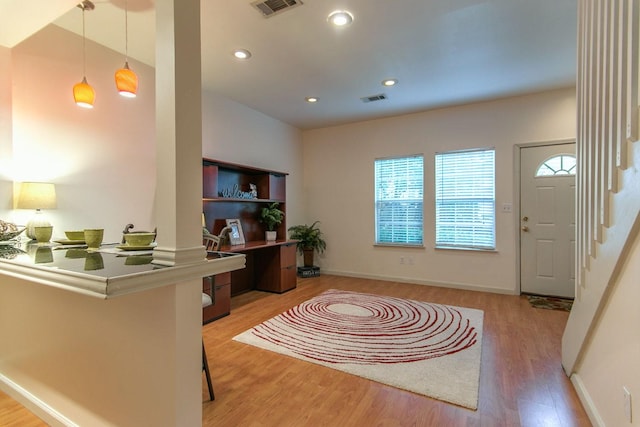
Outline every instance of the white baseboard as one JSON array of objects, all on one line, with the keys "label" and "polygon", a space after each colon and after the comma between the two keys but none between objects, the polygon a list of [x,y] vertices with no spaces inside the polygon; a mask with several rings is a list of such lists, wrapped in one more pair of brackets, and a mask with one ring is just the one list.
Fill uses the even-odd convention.
[{"label": "white baseboard", "polygon": [[459,283],[451,282],[444,282],[425,280],[421,280],[412,278],[396,277],[380,275],[375,275],[352,272],[344,271],[327,270],[321,269],[322,274],[369,279],[396,282],[408,283],[431,286],[450,288],[474,291],[513,295],[519,295],[520,291],[507,289]]},{"label": "white baseboard", "polygon": [[596,407],[579,375],[574,373],[570,376],[571,381],[586,412],[593,426],[600,427],[606,427],[604,422],[601,418],[598,412]]},{"label": "white baseboard", "polygon": [[76,424],[50,406],[27,390],[4,375],[0,373],[0,389],[22,405],[50,426],[61,427],[80,427]]}]

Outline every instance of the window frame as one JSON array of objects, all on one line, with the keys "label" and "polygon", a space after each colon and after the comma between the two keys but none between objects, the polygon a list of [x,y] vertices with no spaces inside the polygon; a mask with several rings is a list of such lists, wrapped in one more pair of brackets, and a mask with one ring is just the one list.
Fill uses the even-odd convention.
[{"label": "window frame", "polygon": [[[434,240],[435,248],[439,249],[496,252],[496,222],[497,218],[496,211],[496,147],[479,148],[435,152],[434,159]],[[491,197],[468,197],[470,192],[464,190],[458,193],[465,193],[467,197],[442,196],[442,191],[443,182],[439,179],[442,167],[440,159],[444,156],[450,156],[483,152],[492,152],[491,179]],[[479,227],[485,235],[489,229],[490,242],[484,239],[484,244],[482,239],[476,244],[472,243],[473,239],[463,240],[457,243],[455,239],[439,239],[443,231],[444,226],[441,219],[443,215],[441,210],[443,201],[455,207],[465,202],[468,207],[462,209],[468,215],[481,215],[483,220],[467,222],[465,227],[470,228]],[[468,182],[479,183],[478,178],[475,178],[469,169],[467,176],[461,176],[468,187]],[[491,220],[489,227],[481,226],[488,213]],[[459,233],[455,226],[461,223],[453,221],[449,226],[454,228],[453,234]],[[451,216],[455,217],[459,215],[454,207],[454,212]],[[487,182],[483,181],[485,189]],[[457,184],[464,189],[462,184]],[[483,170],[484,174],[488,170]]]},{"label": "window frame", "polygon": [[[538,165],[534,173],[534,178],[562,177],[565,176],[576,176],[577,170],[577,159],[575,154],[569,153],[561,153],[559,154],[555,154],[547,158]],[[557,158],[560,159],[561,167],[560,169],[553,169],[549,164],[549,162]],[[569,169],[564,169],[564,159],[566,158],[573,159],[573,166]],[[546,167],[548,170],[554,173],[542,173],[544,167]],[[568,173],[559,173],[563,171]]]},{"label": "window frame", "polygon": [[[385,246],[413,248],[424,248],[424,206],[425,200],[424,196],[425,184],[425,175],[424,171],[425,165],[425,155],[422,153],[415,154],[403,155],[379,158],[374,159],[374,246]],[[420,157],[422,171],[420,178],[420,195],[413,198],[379,198],[379,162],[398,160],[407,160]],[[405,223],[407,238],[403,241],[389,241],[381,238],[380,212],[380,203],[391,203],[403,200],[407,203],[419,203],[421,208],[412,210],[411,212],[419,212],[419,239],[409,239],[411,233],[410,229],[416,226],[411,227],[411,220]],[[412,188],[406,191],[416,190]]]}]

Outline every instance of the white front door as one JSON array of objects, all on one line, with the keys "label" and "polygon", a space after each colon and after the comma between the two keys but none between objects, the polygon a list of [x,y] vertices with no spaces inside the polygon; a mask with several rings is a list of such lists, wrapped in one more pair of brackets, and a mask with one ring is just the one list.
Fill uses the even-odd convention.
[{"label": "white front door", "polygon": [[521,292],[543,295],[574,298],[575,280],[575,143],[567,143],[555,145],[526,147],[521,148],[520,153],[521,174],[520,179],[520,255]]}]

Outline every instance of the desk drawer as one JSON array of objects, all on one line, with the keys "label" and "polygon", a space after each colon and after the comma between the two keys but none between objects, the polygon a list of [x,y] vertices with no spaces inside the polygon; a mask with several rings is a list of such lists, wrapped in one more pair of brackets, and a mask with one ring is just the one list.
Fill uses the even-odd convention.
[{"label": "desk drawer", "polygon": [[295,267],[296,263],[296,243],[287,244],[281,245],[280,250],[280,268],[287,268],[293,266]]},{"label": "desk drawer", "polygon": [[296,267],[297,266],[293,265],[286,268],[281,269],[281,285],[280,292],[285,292],[292,289],[296,288],[297,284],[297,272]]},{"label": "desk drawer", "polygon": [[208,294],[212,300],[212,305],[203,308],[203,323],[205,324],[217,319],[225,316],[230,313],[231,288],[230,283],[230,274],[227,283],[219,284],[216,282],[224,282],[226,278],[218,278],[218,276],[223,276],[229,273],[223,273],[225,274],[203,278],[203,292]]},{"label": "desk drawer", "polygon": [[210,277],[213,277],[214,283],[216,286],[230,284],[231,282],[231,272],[224,272],[226,273],[221,273]]}]

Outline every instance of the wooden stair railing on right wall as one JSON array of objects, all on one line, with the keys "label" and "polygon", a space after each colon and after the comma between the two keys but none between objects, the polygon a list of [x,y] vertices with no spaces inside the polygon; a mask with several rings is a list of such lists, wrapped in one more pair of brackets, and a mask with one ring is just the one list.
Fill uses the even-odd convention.
[{"label": "wooden stair railing on right wall", "polygon": [[571,376],[577,370],[591,334],[608,299],[631,246],[638,237],[640,206],[640,145],[638,141],[638,58],[640,53],[638,35],[639,0],[578,0],[577,132],[578,172],[577,176],[576,297],[562,340],[562,364],[566,373]]}]

